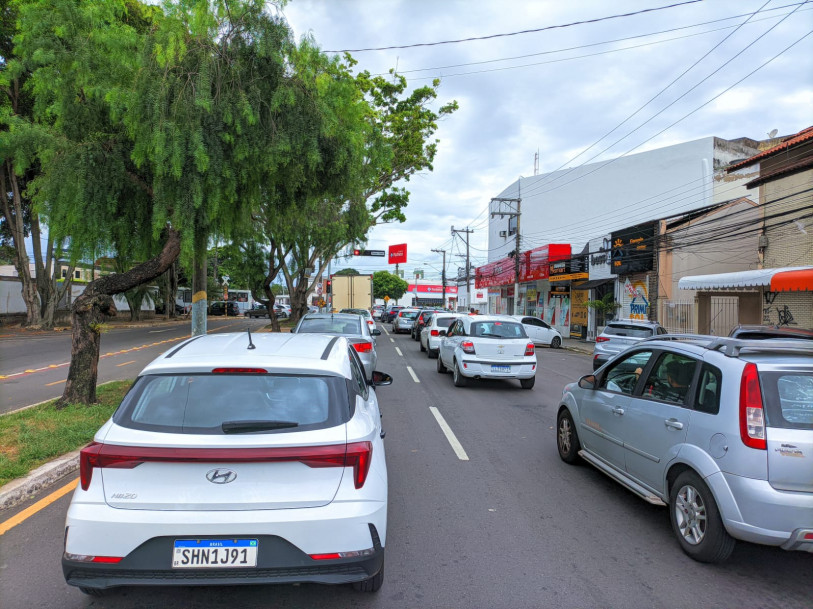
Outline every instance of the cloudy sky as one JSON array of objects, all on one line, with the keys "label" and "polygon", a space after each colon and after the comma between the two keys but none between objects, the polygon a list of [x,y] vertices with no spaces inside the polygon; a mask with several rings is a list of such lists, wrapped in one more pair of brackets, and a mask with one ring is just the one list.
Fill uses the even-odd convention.
[{"label": "cloudy sky", "polygon": [[[310,33],[325,52],[352,50],[359,68],[382,74],[395,67],[415,88],[440,77],[438,104],[457,99],[461,109],[441,123],[435,136],[441,141],[433,172],[414,177],[407,186],[411,193],[406,223],[374,227],[369,236],[368,248],[381,249],[405,241],[409,249],[408,275],[416,268],[425,268],[427,278],[439,276],[441,256],[430,249],[447,249],[451,275],[461,263],[461,239],[451,239],[450,227],[471,227],[473,265],[487,262],[487,203],[520,176],[532,176],[537,152],[539,174],[705,137],[765,139],[771,130],[790,135],[813,123],[813,3],[784,0],[615,0],[500,0],[292,0],[283,10],[297,38]],[[381,258],[355,258],[332,267],[352,266],[363,272],[392,268]],[[482,40],[426,45],[469,38]]]}]

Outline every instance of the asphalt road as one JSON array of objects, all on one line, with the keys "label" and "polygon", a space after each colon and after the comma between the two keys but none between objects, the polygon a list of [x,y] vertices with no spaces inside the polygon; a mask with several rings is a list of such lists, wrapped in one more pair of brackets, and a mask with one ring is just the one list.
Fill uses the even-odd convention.
[{"label": "asphalt road", "polygon": [[[681,552],[671,531],[667,510],[643,502],[589,466],[568,466],[559,460],[555,446],[555,411],[563,384],[591,371],[589,356],[558,350],[538,349],[539,371],[533,391],[521,390],[517,382],[483,382],[455,389],[450,375],[438,375],[434,365],[407,335],[378,338],[379,370],[393,374],[394,385],[378,389],[385,427],[390,490],[386,577],[379,594],[355,593],[351,588],[314,585],[186,588],[125,588],[95,600],[64,584],[60,568],[64,519],[70,495],[64,496],[0,537],[0,608],[9,609],[36,607],[197,608],[270,607],[503,608],[545,607],[692,608],[757,607],[810,608],[813,594],[812,555],[741,543],[727,563],[715,567],[694,562]],[[461,460],[429,408],[438,409],[469,460]],[[0,513],[0,522],[13,515]]]}]

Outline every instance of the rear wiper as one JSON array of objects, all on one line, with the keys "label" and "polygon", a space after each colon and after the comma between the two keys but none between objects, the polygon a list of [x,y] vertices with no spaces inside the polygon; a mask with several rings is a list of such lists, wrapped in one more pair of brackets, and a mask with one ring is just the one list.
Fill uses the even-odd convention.
[{"label": "rear wiper", "polygon": [[490,333],[484,333],[480,336],[487,337],[492,337],[503,338],[503,336],[498,334]]},{"label": "rear wiper", "polygon": [[237,421],[227,421],[222,423],[221,428],[224,434],[245,433],[255,431],[264,431],[277,429],[298,427],[299,423],[292,421],[268,420],[239,420]]}]

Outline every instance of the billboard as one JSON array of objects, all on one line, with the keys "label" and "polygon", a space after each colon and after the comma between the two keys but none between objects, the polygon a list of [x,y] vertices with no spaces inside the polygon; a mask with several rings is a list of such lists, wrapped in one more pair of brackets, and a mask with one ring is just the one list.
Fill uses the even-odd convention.
[{"label": "billboard", "polygon": [[388,253],[388,263],[392,264],[405,263],[407,262],[407,244],[400,244],[389,246]]},{"label": "billboard", "polygon": [[611,273],[618,275],[625,275],[630,273],[652,271],[654,263],[655,223],[649,222],[612,233],[612,264]]},{"label": "billboard", "polygon": [[[419,295],[423,293],[428,293],[443,294],[443,285],[415,284],[408,284],[408,292],[414,292]],[[459,288],[455,285],[447,285],[445,290],[447,294],[456,294]]]}]

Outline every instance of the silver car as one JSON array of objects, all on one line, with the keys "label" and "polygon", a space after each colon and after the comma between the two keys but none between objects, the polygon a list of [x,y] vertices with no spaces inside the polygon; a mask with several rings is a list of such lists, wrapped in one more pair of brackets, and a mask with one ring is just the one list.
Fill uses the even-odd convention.
[{"label": "silver car", "polygon": [[665,334],[666,330],[656,322],[629,319],[610,321],[596,339],[593,356],[593,370],[595,371],[614,356],[634,344],[644,339],[659,335]]},{"label": "silver car", "polygon": [[454,386],[465,387],[470,379],[519,379],[523,389],[530,389],[534,386],[537,362],[534,347],[520,323],[506,316],[470,315],[458,318],[450,327],[441,342],[437,364],[437,371],[444,374],[448,369],[452,371]]},{"label": "silver car", "polygon": [[813,341],[793,340],[745,341],[731,338],[667,336],[639,342],[597,372],[565,387],[557,414],[557,445],[560,458],[569,464],[583,459],[653,505],[668,505],[673,529],[683,551],[700,562],[721,562],[732,553],[736,539],[794,550],[813,551]]},{"label": "silver car", "polygon": [[374,338],[382,333],[378,328],[370,329],[364,318],[356,314],[343,314],[317,313],[315,314],[308,314],[301,318],[296,327],[290,331],[294,333],[316,333],[342,335],[347,337],[351,345],[358,354],[362,362],[367,378],[371,379],[377,363],[376,342]]},{"label": "silver car", "polygon": [[397,316],[392,320],[392,329],[394,333],[409,333],[421,310],[414,308],[404,308],[398,312]]}]

